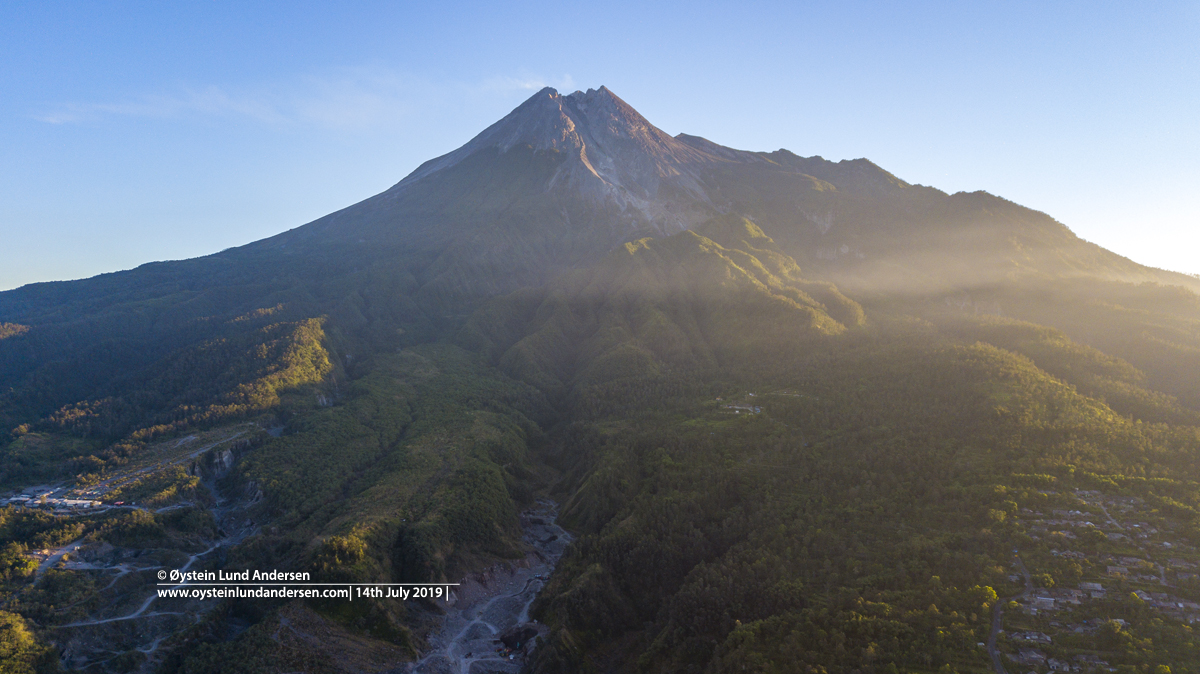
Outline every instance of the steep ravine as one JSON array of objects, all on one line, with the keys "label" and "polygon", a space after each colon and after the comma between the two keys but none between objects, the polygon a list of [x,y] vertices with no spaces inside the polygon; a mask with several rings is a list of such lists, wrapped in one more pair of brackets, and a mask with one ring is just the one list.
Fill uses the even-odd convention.
[{"label": "steep ravine", "polygon": [[430,650],[419,660],[398,671],[425,674],[453,674],[516,673],[521,669],[535,635],[544,633],[545,627],[528,619],[530,607],[571,540],[571,535],[556,524],[557,504],[542,500],[535,508],[522,513],[521,522],[525,542],[531,548],[526,558],[516,563],[504,563],[466,577],[451,596],[443,627],[429,639]]}]

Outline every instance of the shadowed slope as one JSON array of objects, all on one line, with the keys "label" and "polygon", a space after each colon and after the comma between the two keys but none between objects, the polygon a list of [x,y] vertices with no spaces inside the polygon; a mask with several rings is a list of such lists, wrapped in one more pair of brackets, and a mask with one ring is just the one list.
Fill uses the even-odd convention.
[{"label": "shadowed slope", "polygon": [[779,347],[839,334],[864,322],[861,308],[828,284],[805,281],[795,263],[752,223],[740,218],[721,216],[696,229],[662,239],[644,239],[624,245],[588,272],[577,272],[548,287],[500,299],[485,307],[468,324],[458,339],[493,356],[504,371],[548,390],[561,391],[566,384],[587,385],[659,371],[710,369],[725,361],[760,357]]}]

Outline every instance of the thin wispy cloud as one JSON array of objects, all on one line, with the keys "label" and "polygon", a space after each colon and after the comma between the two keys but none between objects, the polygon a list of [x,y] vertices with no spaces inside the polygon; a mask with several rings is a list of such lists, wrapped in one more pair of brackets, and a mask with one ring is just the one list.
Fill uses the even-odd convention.
[{"label": "thin wispy cloud", "polygon": [[457,95],[509,96],[550,86],[566,89],[572,86],[572,77],[546,78],[534,76],[500,76],[473,83],[434,83],[377,66],[334,70],[302,78],[286,84],[266,86],[251,90],[211,85],[200,87],[180,86],[171,92],[146,94],[119,101],[65,103],[32,115],[34,119],[50,124],[96,123],[115,118],[139,118],[164,120],[221,119],[254,123],[276,127],[315,127],[346,130],[372,129],[399,124],[417,106],[437,105]]},{"label": "thin wispy cloud", "polygon": [[60,124],[94,121],[107,117],[117,116],[168,119],[185,117],[191,115],[240,117],[268,123],[279,123],[287,121],[288,117],[275,102],[267,100],[235,95],[213,85],[202,89],[181,88],[176,94],[149,94],[118,102],[90,103],[68,103],[46,113],[35,114],[34,118],[47,123]]}]

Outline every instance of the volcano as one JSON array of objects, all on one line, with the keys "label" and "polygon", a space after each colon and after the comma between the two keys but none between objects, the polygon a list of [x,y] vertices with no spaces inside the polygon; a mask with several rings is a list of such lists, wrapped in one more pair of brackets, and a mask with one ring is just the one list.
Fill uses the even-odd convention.
[{"label": "volcano", "polygon": [[[1050,216],[984,192],[951,194],[905,181],[871,162],[731,149],[697,136],[665,134],[605,87],[566,95],[544,88],[462,147],[425,163],[385,192],[277,236],[205,257],[0,293],[0,484],[28,506],[38,484],[123,506],[98,513],[0,509],[0,625],[29,625],[49,663],[54,643],[77,669],[152,672],[414,671],[413,660],[466,671],[475,662],[536,672],[948,672],[988,670],[1001,626],[1036,624],[1059,644],[1131,668],[1149,663],[1191,672],[1196,652],[1182,613],[1160,613],[1124,590],[1056,603],[1056,622],[1015,613],[1038,584],[1135,581],[1191,601],[1198,589],[1177,570],[1194,565],[1200,529],[1200,280],[1143,266],[1081,239]],[[358,596],[353,602],[169,603],[154,596],[153,573],[179,562],[307,573],[324,584],[460,586],[449,643],[436,643],[446,607]],[[547,564],[527,526],[564,526],[562,560],[549,579],[527,575]],[[42,574],[26,551],[71,542],[71,557]],[[520,654],[475,649],[510,629],[522,633]],[[1094,615],[1122,617],[1092,631],[1069,628]],[[1064,533],[1057,512],[1099,523]]]}]

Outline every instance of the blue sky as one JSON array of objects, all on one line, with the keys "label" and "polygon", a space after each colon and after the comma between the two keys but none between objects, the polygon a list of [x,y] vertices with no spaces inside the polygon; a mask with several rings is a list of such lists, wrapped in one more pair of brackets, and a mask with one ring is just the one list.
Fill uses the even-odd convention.
[{"label": "blue sky", "polygon": [[605,84],[665,131],[694,133],[739,149],[791,151],[834,159],[867,157],[905,180],[951,191],[983,189],[1050,214],[1086,238],[1148,265],[1196,273],[1200,265],[1200,2],[774,3],[489,3],[17,2],[0,6],[0,290],[35,281],[79,278],[153,261],[199,256],[273,235],[384,190],[425,160],[454,149],[545,84],[567,91]]}]

